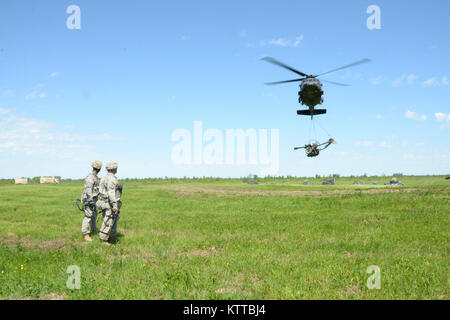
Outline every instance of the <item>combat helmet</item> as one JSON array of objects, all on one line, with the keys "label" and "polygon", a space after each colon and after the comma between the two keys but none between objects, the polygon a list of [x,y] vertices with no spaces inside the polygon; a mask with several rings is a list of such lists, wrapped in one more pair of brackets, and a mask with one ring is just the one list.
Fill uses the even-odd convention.
[{"label": "combat helmet", "polygon": [[108,170],[113,170],[118,168],[118,165],[116,161],[109,161],[108,163],[107,161],[106,168]]},{"label": "combat helmet", "polygon": [[92,168],[99,170],[102,168],[102,162],[97,160],[96,159],[93,163],[92,161],[91,167],[92,165]]}]

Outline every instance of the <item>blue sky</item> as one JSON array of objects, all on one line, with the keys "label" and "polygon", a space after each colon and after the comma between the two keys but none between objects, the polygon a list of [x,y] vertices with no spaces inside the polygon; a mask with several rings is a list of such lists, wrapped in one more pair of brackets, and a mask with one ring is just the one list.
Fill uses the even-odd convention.
[{"label": "blue sky", "polygon": [[[420,1],[210,1],[7,1],[0,3],[0,178],[51,175],[74,178],[85,176],[93,160],[118,160],[120,177],[207,176],[237,177],[260,172],[261,165],[175,165],[170,158],[176,142],[170,140],[174,130],[182,128],[193,131],[194,121],[201,121],[204,129],[213,128],[225,133],[226,129],[279,129],[279,175],[312,176],[316,174],[391,174],[397,172],[408,174],[450,174],[450,72],[448,56],[450,46],[449,1]],[[292,148],[309,142],[310,119],[296,116],[298,83],[265,87],[264,82],[296,78],[294,74],[260,60],[263,56],[271,56],[307,73],[317,74],[364,58],[370,58],[373,62],[323,76],[324,80],[344,82],[352,86],[342,87],[324,83],[326,115],[318,117],[319,124],[338,142],[313,160]],[[74,4],[81,8],[81,30],[71,30],[66,27],[67,7]],[[366,25],[368,5],[377,4],[381,10],[381,29],[369,30]],[[329,136],[325,131],[317,130],[318,140],[326,140]]]}]

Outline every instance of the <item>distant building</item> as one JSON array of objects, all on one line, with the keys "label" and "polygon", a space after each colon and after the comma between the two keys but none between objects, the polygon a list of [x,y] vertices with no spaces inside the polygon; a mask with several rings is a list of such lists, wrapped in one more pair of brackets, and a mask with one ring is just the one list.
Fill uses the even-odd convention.
[{"label": "distant building", "polygon": [[40,180],[40,184],[48,183],[59,184],[59,180],[57,178],[49,177],[41,177]]},{"label": "distant building", "polygon": [[28,179],[26,178],[16,178],[15,181],[16,186],[18,184],[20,184],[24,185],[28,184]]}]

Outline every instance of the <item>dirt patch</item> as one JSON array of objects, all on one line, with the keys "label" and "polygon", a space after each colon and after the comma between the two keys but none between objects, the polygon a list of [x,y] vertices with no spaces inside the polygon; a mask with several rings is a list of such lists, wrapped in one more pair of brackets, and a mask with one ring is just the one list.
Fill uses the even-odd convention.
[{"label": "dirt patch", "polygon": [[40,297],[39,296],[39,300],[66,300],[65,296],[59,295],[56,293],[50,293],[50,294]]},{"label": "dirt patch", "polygon": [[357,255],[355,253],[347,252],[345,253],[345,257],[350,259],[356,257]]},{"label": "dirt patch", "polygon": [[16,235],[11,233],[8,233],[6,237],[4,237],[0,236],[0,242],[1,244],[5,244],[7,246],[11,249],[15,248],[16,247],[20,244]]},{"label": "dirt patch", "polygon": [[19,301],[32,300],[31,298],[21,297],[16,296],[12,296],[7,298],[0,297],[0,300],[15,300]]},{"label": "dirt patch", "polygon": [[163,231],[159,231],[156,230],[152,231],[152,235],[153,234],[157,236],[170,236],[171,234],[171,232]]},{"label": "dirt patch", "polygon": [[67,242],[67,238],[64,237],[53,240],[43,241],[36,244],[36,246],[40,248],[57,249],[61,248],[65,246]]},{"label": "dirt patch", "polygon": [[256,285],[260,285],[264,283],[264,281],[257,277],[258,276],[252,275],[249,278],[250,282]]},{"label": "dirt patch", "polygon": [[186,252],[181,252],[176,256],[192,256],[205,257],[213,255],[215,255],[219,252],[218,251],[215,247],[210,248],[212,249],[196,249]]},{"label": "dirt patch", "polygon": [[358,296],[362,294],[362,290],[360,289],[358,285],[354,284],[347,286],[345,293],[348,295],[354,294],[358,295]]},{"label": "dirt patch", "polygon": [[294,190],[290,191],[284,190],[267,190],[245,189],[221,188],[188,187],[184,186],[164,186],[163,189],[176,191],[177,197],[193,197],[200,196],[203,194],[213,194],[219,197],[249,195],[263,195],[267,196],[274,195],[303,196],[314,196],[318,197],[323,196],[344,195],[361,193],[366,194],[393,193],[407,193],[415,191],[417,189],[409,188],[399,188],[395,189],[389,188],[361,190]]},{"label": "dirt patch", "polygon": [[118,253],[110,254],[108,257],[108,261],[112,263],[112,262],[119,261],[123,261],[131,259],[133,256],[129,254],[125,253],[117,252]]},{"label": "dirt patch", "polygon": [[220,288],[215,291],[216,294],[226,294],[224,295],[234,294],[237,290],[233,288],[225,287],[224,288]]},{"label": "dirt patch", "polygon": [[391,222],[396,220],[398,218],[392,217],[382,218],[378,217],[375,217],[371,218],[365,219],[361,222],[364,224],[373,223],[378,223]]},{"label": "dirt patch", "polygon": [[20,245],[28,248],[37,247],[45,249],[60,249],[64,247],[67,243],[67,237],[62,237],[54,240],[38,241],[30,237],[26,237],[20,238],[16,235],[12,233],[7,233],[9,234],[5,237],[0,236],[0,243],[5,244],[11,249],[16,247]]}]

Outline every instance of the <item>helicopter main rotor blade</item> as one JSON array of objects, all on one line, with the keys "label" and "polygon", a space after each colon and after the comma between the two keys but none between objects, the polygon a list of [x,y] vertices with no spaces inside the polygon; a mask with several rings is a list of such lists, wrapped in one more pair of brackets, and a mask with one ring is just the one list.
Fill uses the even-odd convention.
[{"label": "helicopter main rotor blade", "polygon": [[315,77],[321,76],[333,72],[347,68],[361,64],[366,63],[372,61],[369,59],[363,59],[350,64],[346,65],[342,67],[331,70],[324,73],[319,74],[314,76]]},{"label": "helicopter main rotor blade", "polygon": [[342,86],[349,86],[348,84],[340,83],[326,80],[322,80],[320,81],[330,83],[332,84]]},{"label": "helicopter main rotor blade", "polygon": [[295,82],[301,81],[305,79],[306,78],[301,78],[297,79],[290,80],[280,81],[274,82],[264,83],[267,85],[273,85],[286,83]]},{"label": "helicopter main rotor blade", "polygon": [[307,77],[307,74],[306,74],[291,67],[286,65],[283,63],[273,58],[269,57],[265,57],[261,59],[264,60],[268,62],[282,67],[291,71],[304,77]]}]

